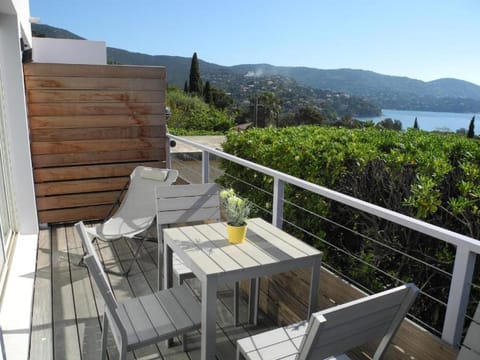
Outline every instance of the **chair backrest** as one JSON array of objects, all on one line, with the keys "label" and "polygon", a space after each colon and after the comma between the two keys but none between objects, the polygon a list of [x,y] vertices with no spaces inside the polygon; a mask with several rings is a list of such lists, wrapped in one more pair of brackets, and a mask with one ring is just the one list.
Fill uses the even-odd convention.
[{"label": "chair backrest", "polygon": [[220,212],[219,189],[217,184],[212,183],[202,184],[176,185],[167,188],[160,186],[156,188],[156,208],[157,222],[159,236],[162,236],[162,230],[163,225],[179,223],[185,223],[210,220],[220,221]]},{"label": "chair backrest", "polygon": [[418,292],[418,288],[413,283],[402,286],[334,307],[312,314],[306,334],[302,342],[298,359],[322,359],[332,356],[337,356],[368,342],[372,340],[381,339],[373,358],[378,360],[382,356],[413,302]]},{"label": "chair backrest", "polygon": [[105,307],[105,312],[104,316],[108,316],[113,335],[118,348],[120,348],[122,343],[126,343],[127,339],[126,331],[116,311],[118,304],[108,281],[108,279],[96,251],[83,223],[84,222],[79,222],[74,225],[77,231],[87,252],[84,258],[85,263],[104,301]]},{"label": "chair backrest", "polygon": [[117,234],[120,236],[133,236],[149,228],[155,217],[155,187],[174,184],[178,176],[178,171],[171,169],[161,169],[141,166],[137,166],[131,174],[129,187],[125,196],[116,212],[105,222],[103,230],[106,236]]},{"label": "chair backrest", "polygon": [[[85,227],[84,223],[80,221],[75,224],[75,227],[82,241],[84,247],[86,251],[86,256],[83,258],[100,291],[105,302],[108,306],[112,310],[117,308],[117,303],[112,290],[109,284],[108,279],[104,271],[97,253]],[[90,258],[90,266],[86,261],[88,256]]]},{"label": "chair backrest", "polygon": [[161,185],[170,185],[174,183],[178,176],[178,171],[171,169],[162,169],[139,166],[134,169],[130,176],[130,184],[126,194],[119,208],[116,212],[114,216],[119,216],[120,213],[125,218],[134,218],[146,216],[155,216],[155,205],[154,196],[155,188]]}]

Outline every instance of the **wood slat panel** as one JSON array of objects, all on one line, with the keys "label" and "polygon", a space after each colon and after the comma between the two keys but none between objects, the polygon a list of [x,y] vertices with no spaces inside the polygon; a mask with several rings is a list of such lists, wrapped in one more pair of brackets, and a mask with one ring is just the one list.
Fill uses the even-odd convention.
[{"label": "wood slat panel", "polygon": [[[40,222],[60,222],[102,218],[106,214],[98,207],[114,200],[119,185],[118,178],[125,179],[137,165],[164,167],[166,151],[166,116],[165,111],[166,73],[164,67],[81,65],[55,64],[25,64],[24,69],[28,104],[32,159]],[[91,182],[103,178],[105,182]],[[88,207],[96,208],[89,213]]]},{"label": "wood slat panel", "polygon": [[42,223],[52,223],[75,222],[80,219],[85,220],[91,220],[104,219],[111,207],[110,205],[103,205],[101,206],[96,206],[84,207],[65,209],[59,209],[40,211],[38,213],[39,221],[42,225]]},{"label": "wood slat panel", "polygon": [[41,196],[54,195],[79,193],[79,189],[82,191],[87,193],[92,192],[99,192],[111,190],[121,191],[129,180],[129,177],[120,177],[118,178],[92,179],[88,180],[72,181],[49,182],[36,184],[35,187],[36,195]]},{"label": "wood slat panel", "polygon": [[159,158],[165,158],[165,148],[150,148],[152,149],[134,150],[129,150],[110,152],[87,152],[79,153],[57,154],[33,155],[32,158],[36,168],[53,167],[63,166],[66,163],[73,165],[100,164],[105,162],[105,164],[146,161],[155,161]]},{"label": "wood slat panel", "polygon": [[69,89],[88,90],[92,89],[115,90],[126,91],[130,90],[145,91],[162,91],[164,88],[163,84],[165,80],[159,79],[123,78],[111,78],[79,77],[72,77],[28,76],[24,78],[28,90],[39,89]]},{"label": "wood slat panel", "polygon": [[160,115],[138,114],[99,115],[77,115],[73,122],[71,117],[67,116],[33,116],[29,117],[29,121],[30,129],[50,128],[54,128],[58,129],[63,128],[93,128],[118,126],[122,127],[127,126],[157,126],[162,124],[164,114]]},{"label": "wood slat panel", "polygon": [[163,148],[165,147],[163,140],[158,140],[161,138],[152,138],[154,139],[144,138],[118,139],[109,139],[102,138],[94,140],[60,141],[50,142],[32,142],[31,146],[32,154],[36,155],[47,154],[53,154],[72,153],[98,151],[111,151],[134,150],[142,149]]},{"label": "wood slat panel", "polygon": [[109,192],[102,192],[79,194],[65,195],[42,197],[37,197],[37,209],[41,211],[42,210],[46,210],[54,208],[57,209],[96,205],[111,204],[116,200],[119,194],[118,191],[111,191]]},{"label": "wood slat panel", "polygon": [[165,67],[159,66],[143,66],[121,65],[85,65],[77,64],[73,65],[67,64],[35,63],[31,63],[24,67],[24,72],[26,76],[47,76],[51,77],[58,76],[87,77],[102,77],[125,78],[144,78],[149,79],[154,78],[162,80],[165,80],[166,76],[166,71]]},{"label": "wood slat panel", "polygon": [[34,178],[36,182],[60,181],[65,180],[74,180],[85,179],[104,178],[124,176],[129,176],[135,167],[141,165],[156,167],[161,167],[159,163],[132,163],[128,164],[111,164],[84,166],[64,167],[41,169],[34,170]]},{"label": "wood slat panel", "polygon": [[91,128],[85,128],[63,129],[61,132],[55,129],[34,129],[30,131],[30,141],[35,142],[62,141],[66,140],[72,143],[76,140],[107,139],[155,138],[165,137],[165,127],[159,126],[129,127],[120,127]]},{"label": "wood slat panel", "polygon": [[133,115],[140,114],[165,114],[165,105],[154,103],[135,103],[119,102],[115,103],[47,103],[28,103],[28,109],[30,116],[66,116],[89,115],[109,115],[116,114],[120,115],[125,114]]},{"label": "wood slat panel", "polygon": [[108,91],[92,90],[30,90],[27,92],[29,103],[54,103],[85,102],[112,102],[141,103],[147,103],[151,102],[156,103],[165,101],[165,91],[126,91],[112,90]]}]

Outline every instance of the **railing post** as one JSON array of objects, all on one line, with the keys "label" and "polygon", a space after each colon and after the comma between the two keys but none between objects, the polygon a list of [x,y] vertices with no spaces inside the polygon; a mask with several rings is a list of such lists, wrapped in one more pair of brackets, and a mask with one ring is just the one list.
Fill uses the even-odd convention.
[{"label": "railing post", "polygon": [[283,225],[283,215],[284,193],[284,182],[275,176],[274,180],[273,201],[273,205],[272,224],[281,229]]},{"label": "railing post", "polygon": [[453,272],[450,288],[448,301],[442,334],[442,340],[452,345],[459,345],[461,338],[468,301],[469,301],[470,290],[476,257],[476,254],[472,252],[465,246],[458,246],[457,248]]},{"label": "railing post", "polygon": [[208,183],[209,181],[209,152],[205,150],[202,150],[202,183]]}]

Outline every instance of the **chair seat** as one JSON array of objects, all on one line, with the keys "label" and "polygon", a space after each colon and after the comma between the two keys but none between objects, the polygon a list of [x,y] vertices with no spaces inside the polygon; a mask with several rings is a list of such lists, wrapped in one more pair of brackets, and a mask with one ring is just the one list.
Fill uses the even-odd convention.
[{"label": "chair seat", "polygon": [[184,280],[194,278],[195,276],[190,268],[186,266],[182,260],[174,253],[172,259],[172,266],[174,274],[178,281],[178,284],[182,284]]},{"label": "chair seat", "polygon": [[122,237],[133,238],[134,236],[143,232],[150,227],[154,220],[154,216],[146,216],[142,217],[133,218],[127,221],[121,218],[112,218],[101,224],[95,226],[86,228],[88,233],[97,238],[107,241],[118,239]]},{"label": "chair seat", "polygon": [[[305,336],[308,326],[308,321],[302,321],[285,327],[263,332],[253,336],[241,339],[237,341],[237,346],[242,349],[244,353],[248,354],[248,359],[263,360],[295,360],[299,353],[299,349],[302,341]],[[337,356],[331,356],[324,360],[351,360],[347,355],[342,354]],[[273,338],[277,341],[272,341]]]},{"label": "chair seat", "polygon": [[117,313],[127,333],[128,349],[134,349],[138,347],[164,340],[200,327],[201,320],[200,317],[201,312],[200,303],[190,290],[185,285],[156,292],[148,295],[130,299],[118,304]]},{"label": "chair seat", "polygon": [[[268,360],[285,359],[295,359],[299,352],[299,349],[304,336],[305,336],[308,325],[308,321],[303,321],[298,323],[268,331],[249,337],[238,340],[237,345],[242,352],[248,355],[248,359]],[[275,342],[271,340],[275,338]]]}]

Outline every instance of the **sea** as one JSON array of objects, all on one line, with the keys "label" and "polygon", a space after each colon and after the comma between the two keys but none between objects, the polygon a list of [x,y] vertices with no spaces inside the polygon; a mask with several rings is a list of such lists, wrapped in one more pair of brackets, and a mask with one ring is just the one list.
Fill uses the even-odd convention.
[{"label": "sea", "polygon": [[415,111],[407,110],[400,110],[382,109],[382,115],[377,117],[363,117],[357,119],[364,121],[371,120],[376,123],[386,118],[390,118],[394,120],[400,120],[402,124],[402,130],[413,128],[415,119],[416,117],[418,125],[421,130],[431,131],[455,132],[459,129],[464,129],[468,130],[469,124],[473,116],[475,116],[475,133],[476,135],[480,134],[480,113],[462,113],[440,112]]}]

